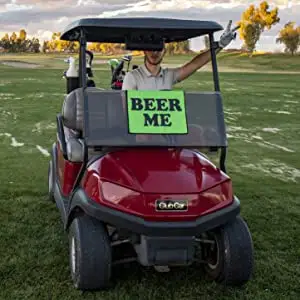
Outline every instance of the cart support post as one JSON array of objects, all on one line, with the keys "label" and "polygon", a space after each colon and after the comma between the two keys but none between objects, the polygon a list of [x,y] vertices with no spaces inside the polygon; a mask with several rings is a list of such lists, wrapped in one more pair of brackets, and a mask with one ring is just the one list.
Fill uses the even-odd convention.
[{"label": "cart support post", "polygon": [[[220,92],[219,78],[218,73],[217,61],[216,56],[216,50],[214,38],[213,33],[210,33],[209,35],[210,47],[211,54],[212,68],[213,73],[214,87],[216,92]],[[220,168],[225,174],[226,172],[226,168],[225,164],[227,151],[226,147],[221,147],[220,159],[219,162]]]},{"label": "cart support post", "polygon": [[218,73],[217,62],[216,58],[215,43],[213,33],[210,33],[209,36],[210,45],[211,57],[213,73],[213,77],[215,90],[217,92],[221,91],[220,90],[219,80]]},{"label": "cart support post", "polygon": [[84,90],[86,87],[86,46],[87,44],[85,35],[83,29],[81,29],[79,42],[80,44],[80,52],[79,57],[80,55],[79,62],[79,68],[80,72],[79,74],[79,78],[80,88],[81,86]]},{"label": "cart support post", "polygon": [[[86,47],[87,43],[83,28],[80,31],[80,36],[79,41],[80,45],[79,60],[79,81],[80,85],[79,86],[83,89],[84,105],[84,110],[87,110],[87,96],[85,90],[87,86],[86,59]],[[74,194],[77,188],[78,187],[83,176],[85,171],[88,159],[88,150],[86,145],[84,142],[84,157],[82,165],[76,179],[72,190],[72,194]],[[84,122],[84,126],[85,128],[85,124]],[[86,122],[86,120],[83,121]]]}]

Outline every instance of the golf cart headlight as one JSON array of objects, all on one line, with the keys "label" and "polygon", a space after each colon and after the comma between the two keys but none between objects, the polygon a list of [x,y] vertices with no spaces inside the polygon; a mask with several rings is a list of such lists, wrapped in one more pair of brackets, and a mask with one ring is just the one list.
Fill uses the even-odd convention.
[{"label": "golf cart headlight", "polygon": [[140,195],[136,192],[131,190],[109,182],[105,182],[103,183],[102,184],[102,195],[103,193],[104,200],[117,204],[121,201],[129,198],[130,197],[134,197]]}]

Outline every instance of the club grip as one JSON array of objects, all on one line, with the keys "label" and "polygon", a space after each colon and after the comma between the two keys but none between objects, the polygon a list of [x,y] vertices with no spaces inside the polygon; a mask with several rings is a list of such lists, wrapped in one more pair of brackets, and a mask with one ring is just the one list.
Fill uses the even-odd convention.
[{"label": "club grip", "polygon": [[242,26],[239,25],[235,27],[231,30],[234,31],[238,30],[238,29]]}]

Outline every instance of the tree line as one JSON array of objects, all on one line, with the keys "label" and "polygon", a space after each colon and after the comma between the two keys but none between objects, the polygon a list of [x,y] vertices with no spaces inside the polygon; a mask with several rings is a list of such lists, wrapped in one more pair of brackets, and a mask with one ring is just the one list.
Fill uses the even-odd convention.
[{"label": "tree line", "polygon": [[[7,33],[0,40],[0,48],[2,47],[5,52],[14,53],[40,53],[38,52],[49,53],[63,52],[70,53],[78,53],[79,49],[79,43],[74,41],[66,41],[60,40],[61,33],[57,32],[53,33],[50,40],[45,40],[41,45],[39,39],[35,38],[29,39],[25,30],[21,29],[18,36],[14,31],[10,37]],[[120,54],[125,52],[125,44],[109,43],[88,43],[87,47],[90,51],[97,52],[102,54],[109,55]],[[183,41],[181,42],[173,42],[166,45],[166,50],[168,54],[182,54],[190,52],[189,45],[189,41]]]},{"label": "tree line", "polygon": [[[252,4],[243,12],[241,20],[236,24],[240,26],[239,35],[243,42],[242,49],[252,55],[256,48],[257,43],[264,32],[271,29],[275,25],[280,22],[278,7],[271,9],[267,1],[262,1],[257,7]],[[61,41],[59,32],[53,33],[51,39],[45,41],[41,44],[38,38],[28,38],[25,30],[21,29],[18,36],[14,31],[11,35],[5,34],[0,40],[0,50],[7,52],[21,52],[36,53],[41,52],[45,53],[62,52],[76,53],[79,49],[78,42]],[[300,46],[300,26],[297,26],[296,23],[291,21],[284,25],[284,27],[279,31],[276,43],[283,44],[287,53],[295,54]],[[125,44],[101,43],[88,43],[88,49],[94,52],[98,52],[107,55],[112,55],[124,53],[125,49]],[[174,42],[166,45],[166,50],[168,54],[182,54],[190,52],[188,40],[183,42]],[[204,36],[205,47],[208,48],[209,44],[208,36]]]},{"label": "tree line", "polygon": [[14,52],[12,53],[21,52],[29,52],[36,53],[40,52],[40,44],[39,39],[35,38],[36,37],[30,38],[32,39],[27,38],[27,34],[25,30],[21,29],[18,36],[14,31],[10,36],[6,33],[0,40],[0,48],[3,48],[5,52]]}]

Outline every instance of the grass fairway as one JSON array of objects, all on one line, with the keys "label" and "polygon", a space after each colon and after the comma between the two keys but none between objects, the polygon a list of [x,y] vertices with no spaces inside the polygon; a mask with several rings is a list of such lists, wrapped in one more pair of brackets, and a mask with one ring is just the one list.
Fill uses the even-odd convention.
[{"label": "grass fairway", "polygon": [[[45,69],[14,68],[0,64],[0,141],[1,145],[0,160],[1,203],[0,216],[0,300],[35,299],[64,300],[86,299],[121,300],[172,299],[184,300],[197,299],[213,300],[220,299],[248,299],[263,300],[300,299],[300,161],[299,157],[300,147],[300,76],[293,74],[233,73],[220,73],[229,142],[229,149],[227,161],[227,170],[232,179],[235,192],[241,201],[242,215],[247,221],[253,237],[255,252],[255,277],[242,289],[227,289],[217,284],[205,281],[202,273],[194,267],[178,268],[167,274],[156,273],[152,268],[146,269],[134,264],[119,267],[114,270],[115,287],[105,292],[81,292],[74,289],[71,282],[68,258],[68,244],[57,207],[46,201],[47,187],[47,170],[49,158],[47,154],[56,138],[55,116],[61,109],[65,91],[65,82],[62,78],[63,69],[56,67]],[[211,72],[196,73],[177,88],[190,90],[212,90]],[[107,66],[95,73],[97,86],[108,88],[110,76]],[[48,57],[47,64],[51,65]]]}]

